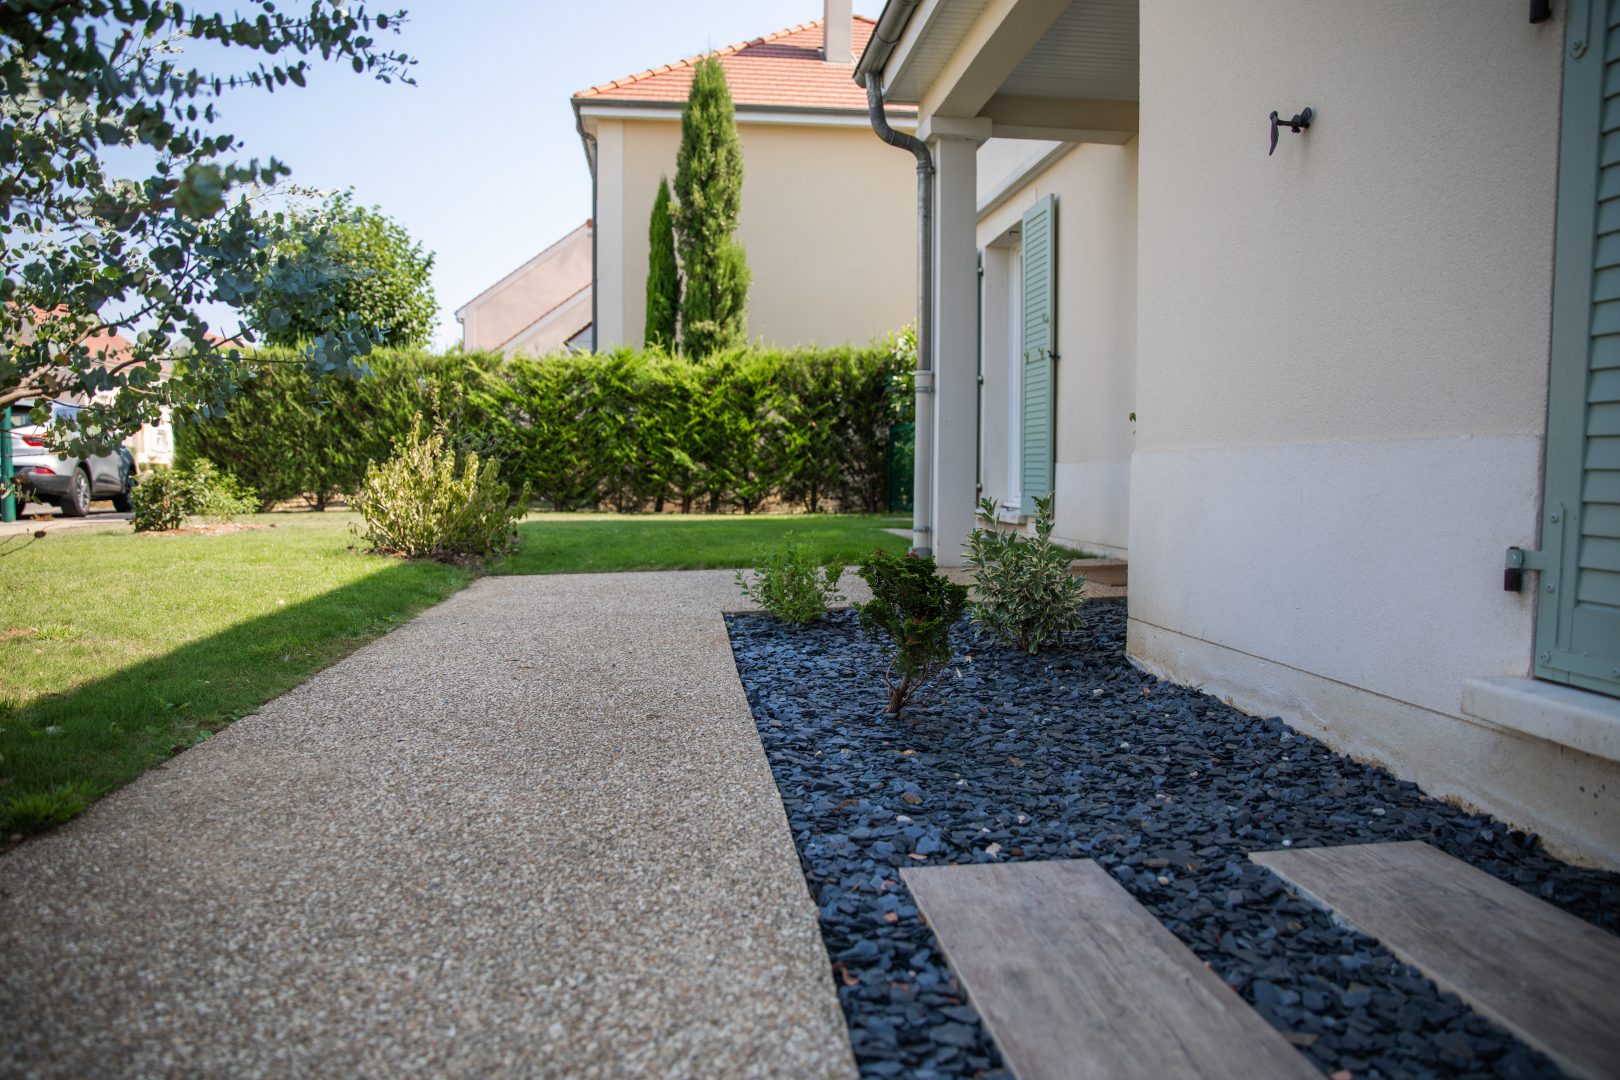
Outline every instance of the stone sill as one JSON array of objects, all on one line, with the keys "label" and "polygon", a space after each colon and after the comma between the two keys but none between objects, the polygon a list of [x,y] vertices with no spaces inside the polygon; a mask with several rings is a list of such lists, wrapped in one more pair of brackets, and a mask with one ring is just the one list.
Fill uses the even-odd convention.
[{"label": "stone sill", "polygon": [[1462,713],[1491,724],[1542,739],[1608,760],[1620,762],[1620,699],[1541,680],[1505,677],[1468,680],[1463,687]]}]

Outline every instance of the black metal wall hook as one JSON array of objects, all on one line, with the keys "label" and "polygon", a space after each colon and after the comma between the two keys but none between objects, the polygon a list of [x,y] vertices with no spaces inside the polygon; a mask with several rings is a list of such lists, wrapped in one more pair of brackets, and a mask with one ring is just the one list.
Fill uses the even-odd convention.
[{"label": "black metal wall hook", "polygon": [[1274,154],[1277,144],[1280,127],[1286,127],[1294,133],[1300,133],[1311,126],[1314,113],[1312,108],[1307,107],[1289,119],[1282,119],[1277,111],[1272,111],[1270,115],[1270,148],[1267,156]]}]

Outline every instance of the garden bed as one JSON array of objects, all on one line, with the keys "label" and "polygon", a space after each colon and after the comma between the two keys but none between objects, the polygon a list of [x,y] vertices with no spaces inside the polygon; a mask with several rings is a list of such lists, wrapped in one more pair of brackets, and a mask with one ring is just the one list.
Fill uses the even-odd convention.
[{"label": "garden bed", "polygon": [[1620,919],[1620,876],[1572,867],[1548,857],[1534,840],[1493,820],[1425,797],[1415,786],[1341,756],[1275,720],[1251,718],[1206,695],[1142,674],[1124,656],[1125,606],[1110,602],[1088,606],[1088,628],[1068,647],[1033,657],[977,642],[966,625],[956,631],[958,659],[937,693],[898,721],[882,719],[881,652],[861,636],[851,612],[834,613],[805,629],[757,615],[727,617],[736,658],[814,898],[855,1053],[864,1075],[977,1075],[1001,1071],[1000,1058],[900,881],[902,867],[1002,860],[1094,858],[1326,1073],[1347,1070],[1353,1077],[1442,1075],[1557,1076],[1549,1060],[1472,1012],[1370,939],[1338,925],[1246,858],[1254,850],[1417,839],[1446,851],[1612,932]]}]

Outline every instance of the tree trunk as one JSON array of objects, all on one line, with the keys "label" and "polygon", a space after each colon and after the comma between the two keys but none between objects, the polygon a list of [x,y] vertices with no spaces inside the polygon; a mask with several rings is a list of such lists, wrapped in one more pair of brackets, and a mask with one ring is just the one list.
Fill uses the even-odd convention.
[{"label": "tree trunk", "polygon": [[899,716],[910,694],[912,678],[908,675],[903,677],[900,683],[891,687],[887,712],[895,717]]}]

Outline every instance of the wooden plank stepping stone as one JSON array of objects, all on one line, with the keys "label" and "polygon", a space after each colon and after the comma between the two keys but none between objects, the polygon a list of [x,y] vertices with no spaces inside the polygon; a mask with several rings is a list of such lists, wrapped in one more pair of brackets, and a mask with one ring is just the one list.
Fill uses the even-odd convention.
[{"label": "wooden plank stepping stone", "polygon": [[1011,1069],[1020,1080],[1049,1078],[1251,1080],[1279,1077],[1320,1080],[1320,1072],[1093,860],[907,868],[901,874]]},{"label": "wooden plank stepping stone", "polygon": [[1432,980],[1549,1057],[1572,1076],[1620,1077],[1620,939],[1420,841],[1401,842],[1252,853],[1251,860],[1271,869],[1309,899],[1382,944]]}]

